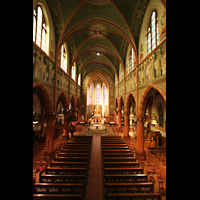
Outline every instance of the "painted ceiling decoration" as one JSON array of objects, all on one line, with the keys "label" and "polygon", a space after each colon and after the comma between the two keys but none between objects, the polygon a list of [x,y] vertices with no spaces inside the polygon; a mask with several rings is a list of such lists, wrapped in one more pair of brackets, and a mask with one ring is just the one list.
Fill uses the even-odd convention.
[{"label": "painted ceiling decoration", "polygon": [[92,4],[95,5],[102,5],[110,2],[108,1],[110,0],[86,0],[87,2]]},{"label": "painted ceiling decoration", "polygon": [[[57,48],[56,53],[56,60],[57,58],[62,44],[67,42],[70,56],[70,70],[75,61],[77,64],[77,72],[82,74],[82,79],[88,75],[86,74],[98,69],[105,72],[111,79],[115,80],[115,75],[119,78],[119,69],[120,63],[125,72],[125,65],[126,55],[129,44],[133,47],[137,61],[138,49],[138,39],[142,22],[149,0],[71,0],[47,0],[52,16],[56,32],[56,43]],[[165,3],[165,0],[160,0],[164,3]]]}]

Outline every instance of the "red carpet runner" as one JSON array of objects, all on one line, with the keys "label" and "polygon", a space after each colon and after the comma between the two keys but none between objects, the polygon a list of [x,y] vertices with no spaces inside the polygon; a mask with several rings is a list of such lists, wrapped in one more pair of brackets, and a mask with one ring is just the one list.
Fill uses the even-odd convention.
[{"label": "red carpet runner", "polygon": [[88,200],[102,200],[102,171],[101,166],[102,168],[101,161],[101,138],[99,133],[94,133],[93,137],[91,154],[90,165],[89,171],[87,188],[86,197],[85,199]]}]

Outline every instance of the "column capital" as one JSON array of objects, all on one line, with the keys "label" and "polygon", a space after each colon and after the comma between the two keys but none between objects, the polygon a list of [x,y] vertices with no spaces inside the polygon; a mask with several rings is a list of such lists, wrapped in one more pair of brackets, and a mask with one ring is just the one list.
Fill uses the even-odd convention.
[{"label": "column capital", "polygon": [[139,114],[136,114],[136,120],[140,122],[147,120],[146,119],[146,117]]}]

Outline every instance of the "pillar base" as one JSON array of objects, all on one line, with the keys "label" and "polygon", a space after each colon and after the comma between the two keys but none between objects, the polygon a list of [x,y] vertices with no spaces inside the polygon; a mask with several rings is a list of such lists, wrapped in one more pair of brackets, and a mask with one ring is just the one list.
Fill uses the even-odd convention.
[{"label": "pillar base", "polygon": [[45,158],[47,156],[49,156],[49,160],[54,158],[55,156],[55,150],[48,152],[45,151],[44,154]]},{"label": "pillar base", "polygon": [[146,152],[144,151],[145,152],[140,152],[136,150],[135,149],[136,155],[138,158],[139,159],[142,161],[145,161],[146,159]]}]

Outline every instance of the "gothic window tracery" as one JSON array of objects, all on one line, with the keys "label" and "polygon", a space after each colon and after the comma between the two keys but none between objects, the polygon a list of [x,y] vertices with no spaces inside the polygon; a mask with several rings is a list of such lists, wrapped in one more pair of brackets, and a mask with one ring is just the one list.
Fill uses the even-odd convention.
[{"label": "gothic window tracery", "polygon": [[147,48],[148,54],[155,49],[158,45],[159,40],[158,39],[158,20],[157,11],[155,10],[153,10],[150,18],[148,27],[147,32]]},{"label": "gothic window tracery", "polygon": [[33,13],[33,40],[42,50],[46,52],[47,38],[47,32],[46,21],[43,12],[42,7],[40,5],[36,5],[36,6]]}]

